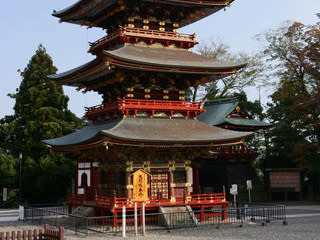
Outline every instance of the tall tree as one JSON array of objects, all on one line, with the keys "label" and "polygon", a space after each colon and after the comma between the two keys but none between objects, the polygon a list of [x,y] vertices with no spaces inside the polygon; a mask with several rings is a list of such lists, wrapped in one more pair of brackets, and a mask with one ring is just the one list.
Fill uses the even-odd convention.
[{"label": "tall tree", "polygon": [[[72,173],[72,162],[61,155],[51,155],[42,140],[61,136],[72,132],[77,128],[81,127],[82,121],[75,116],[67,107],[68,97],[64,95],[62,87],[55,84],[55,82],[47,78],[48,75],[56,73],[57,69],[53,64],[51,57],[47,54],[46,50],[41,44],[36,52],[32,57],[27,66],[21,73],[22,81],[16,93],[8,95],[16,100],[13,116],[6,116],[0,123],[0,139],[5,139],[5,143],[2,143],[2,147],[6,149],[9,153],[16,157],[22,154],[23,158],[23,193],[26,200],[32,202],[49,201],[43,196],[50,196],[51,201],[57,200],[65,195],[66,188],[71,181]],[[56,178],[60,175],[61,182]]]},{"label": "tall tree", "polygon": [[70,133],[81,125],[81,121],[72,113],[67,109],[68,97],[64,94],[61,86],[56,85],[54,81],[48,79],[47,75],[56,73],[57,69],[53,65],[51,57],[46,52],[46,50],[41,44],[35,54],[31,59],[22,73],[21,71],[22,81],[15,94],[9,94],[10,97],[15,98],[16,102],[14,108],[14,113],[13,120],[8,123],[7,131],[9,131],[10,137],[15,146],[12,147],[13,154],[23,153],[23,157],[30,157],[38,162],[40,158],[47,155],[47,149],[44,143],[40,142],[44,139],[55,138]]},{"label": "tall tree", "polygon": [[320,130],[320,24],[310,25],[306,25],[297,22],[269,32],[264,35],[267,44],[266,48],[263,52],[267,63],[268,74],[280,82],[276,86],[276,90],[271,96],[272,102],[268,104],[268,115],[270,119],[274,124],[271,134],[271,145],[270,154],[265,166],[270,167],[299,167],[313,184],[314,193],[320,192],[320,156],[319,152]]},{"label": "tall tree", "polygon": [[209,83],[204,86],[204,91],[198,91],[198,89],[193,89],[193,100],[200,96],[201,100],[208,100],[218,98],[222,98],[235,92],[240,93],[246,87],[255,85],[261,74],[263,70],[263,65],[257,56],[250,56],[244,53],[235,54],[231,54],[229,46],[219,42],[215,41],[210,42],[201,45],[197,50],[201,55],[218,60],[224,62],[242,63],[246,63],[247,65],[236,73],[225,77],[217,81]]},{"label": "tall tree", "polygon": [[[295,164],[303,169],[314,171],[320,170],[320,164],[314,164],[314,159],[317,155],[316,150],[319,146],[320,134],[320,94],[320,32],[319,25],[307,26],[296,22],[288,27],[284,27],[268,33],[264,36],[268,44],[264,52],[266,59],[269,63],[268,67],[269,73],[280,80],[277,90],[271,95],[272,101],[269,105],[269,115],[275,124],[273,132],[273,144],[274,148],[273,155],[275,159],[282,159],[282,161],[274,160],[280,164],[291,166]],[[308,155],[302,153],[307,151],[313,149],[314,154]],[[284,163],[283,159],[286,159]]]}]

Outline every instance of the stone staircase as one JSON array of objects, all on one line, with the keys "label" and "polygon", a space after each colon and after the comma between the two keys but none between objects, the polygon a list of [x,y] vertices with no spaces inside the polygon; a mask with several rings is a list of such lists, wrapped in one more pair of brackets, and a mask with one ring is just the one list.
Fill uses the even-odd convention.
[{"label": "stone staircase", "polygon": [[160,223],[164,225],[169,228],[174,228],[186,226],[198,226],[199,224],[198,220],[194,214],[191,207],[188,204],[187,206],[171,207],[160,207],[158,212],[162,213],[160,219]]},{"label": "stone staircase", "polygon": [[94,208],[90,207],[81,206],[74,208],[72,212],[73,215],[88,217],[92,217],[96,216],[94,214]]}]

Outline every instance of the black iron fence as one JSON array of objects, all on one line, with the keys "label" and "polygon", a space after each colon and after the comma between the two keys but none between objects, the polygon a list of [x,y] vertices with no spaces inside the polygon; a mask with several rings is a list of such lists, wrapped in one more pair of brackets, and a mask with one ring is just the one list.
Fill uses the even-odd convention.
[{"label": "black iron fence", "polygon": [[[267,206],[241,207],[237,208],[229,207],[225,209],[215,208],[208,210],[185,211],[181,212],[155,213],[146,213],[144,217],[145,221],[145,231],[160,230],[167,230],[179,228],[194,227],[205,225],[214,225],[218,228],[227,225],[240,226],[258,224],[264,225],[272,221],[280,221],[286,225],[286,207],[283,205],[276,205],[274,206]],[[26,220],[39,225],[47,224],[59,227],[63,227],[76,233],[86,234],[99,233],[107,233],[116,234],[122,231],[122,215],[112,216],[90,217],[79,216],[67,214],[65,208],[34,208],[26,210],[28,211]],[[137,214],[136,222],[134,215],[126,215],[126,232],[143,232],[143,215]]]},{"label": "black iron fence", "polygon": [[52,207],[25,207],[24,210],[24,217],[26,220],[39,218],[40,217],[48,215],[52,215],[52,211],[53,212],[59,215],[61,214],[66,215],[68,214],[68,207],[64,206],[54,206]]}]

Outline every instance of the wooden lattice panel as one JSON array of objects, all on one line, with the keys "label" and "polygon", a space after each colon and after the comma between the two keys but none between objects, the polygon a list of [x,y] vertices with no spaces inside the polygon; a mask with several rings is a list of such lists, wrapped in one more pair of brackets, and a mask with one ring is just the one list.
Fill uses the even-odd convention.
[{"label": "wooden lattice panel", "polygon": [[158,192],[158,190],[160,190],[162,199],[168,199],[168,173],[166,172],[155,172],[151,173],[151,197],[152,199],[157,198]]}]

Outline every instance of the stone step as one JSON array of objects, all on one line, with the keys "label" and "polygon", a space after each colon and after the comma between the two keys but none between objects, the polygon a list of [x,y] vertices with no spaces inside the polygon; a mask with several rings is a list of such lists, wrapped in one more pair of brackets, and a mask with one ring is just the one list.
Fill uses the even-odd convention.
[{"label": "stone step", "polygon": [[72,214],[75,215],[79,216],[92,217],[94,216],[94,208],[90,207],[80,206],[75,208],[74,207]]},{"label": "stone step", "polygon": [[161,222],[166,226],[169,227],[173,227],[187,225],[193,225],[197,226],[199,224],[197,219],[194,214],[191,207],[187,205],[187,206],[164,207],[160,207],[159,210],[160,213],[163,213]]}]

